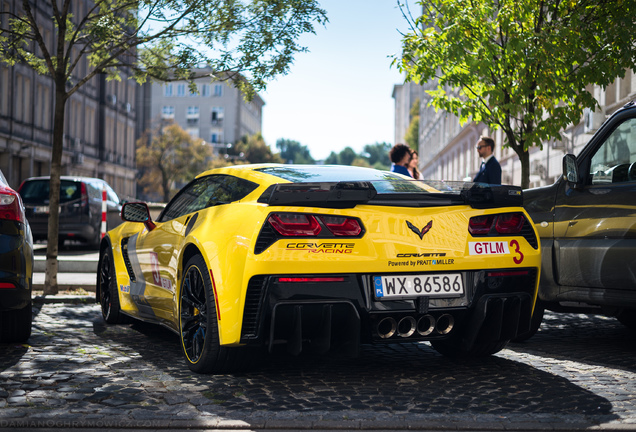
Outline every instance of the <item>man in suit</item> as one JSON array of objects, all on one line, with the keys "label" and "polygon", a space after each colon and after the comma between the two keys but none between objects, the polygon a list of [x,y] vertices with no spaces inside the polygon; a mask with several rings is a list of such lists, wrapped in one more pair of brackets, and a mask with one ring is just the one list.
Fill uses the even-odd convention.
[{"label": "man in suit", "polygon": [[479,155],[482,159],[482,161],[480,169],[473,181],[492,184],[501,184],[502,170],[500,165],[494,156],[494,141],[492,138],[485,136],[481,136],[476,146]]}]

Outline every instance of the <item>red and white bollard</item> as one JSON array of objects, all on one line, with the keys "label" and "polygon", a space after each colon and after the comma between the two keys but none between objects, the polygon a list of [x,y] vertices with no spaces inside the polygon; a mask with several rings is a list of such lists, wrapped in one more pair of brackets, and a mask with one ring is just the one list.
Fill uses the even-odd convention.
[{"label": "red and white bollard", "polygon": [[102,212],[101,233],[101,240],[105,237],[107,229],[107,193],[106,188],[107,187],[103,186],[102,195]]}]

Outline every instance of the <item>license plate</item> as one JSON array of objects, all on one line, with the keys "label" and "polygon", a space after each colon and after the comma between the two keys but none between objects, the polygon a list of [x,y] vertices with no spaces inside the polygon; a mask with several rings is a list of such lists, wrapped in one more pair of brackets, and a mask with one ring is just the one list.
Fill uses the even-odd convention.
[{"label": "license plate", "polygon": [[39,214],[48,214],[49,212],[49,206],[38,206],[34,208],[34,213]]},{"label": "license plate", "polygon": [[381,299],[412,298],[423,296],[428,297],[441,297],[445,298],[458,297],[464,295],[464,289],[463,280],[460,273],[443,273],[441,274],[419,275],[398,275],[374,276],[374,288],[376,298]]}]

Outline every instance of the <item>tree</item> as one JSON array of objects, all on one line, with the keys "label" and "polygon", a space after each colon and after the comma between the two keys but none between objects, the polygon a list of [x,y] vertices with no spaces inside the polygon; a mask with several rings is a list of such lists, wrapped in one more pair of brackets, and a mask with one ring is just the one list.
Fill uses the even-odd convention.
[{"label": "tree", "polygon": [[[212,77],[234,80],[236,85],[249,95],[265,86],[268,79],[286,72],[295,54],[307,50],[296,42],[301,34],[314,31],[314,23],[326,23],[326,14],[315,0],[253,0],[249,2],[204,0],[175,1],[171,0],[95,0],[82,9],[73,0],[52,0],[44,1],[22,0],[20,13],[2,12],[0,34],[0,59],[12,66],[17,62],[26,63],[39,73],[49,75],[54,83],[54,123],[51,166],[50,211],[48,239],[56,239],[58,235],[60,178],[63,147],[65,106],[70,97],[96,75],[104,73],[109,80],[121,78],[121,70],[130,70],[139,83],[149,79],[196,79],[195,67],[204,65],[214,70]],[[57,294],[57,241],[48,241],[46,256],[46,294]],[[44,20],[50,20],[57,33],[55,38],[47,38],[41,31]],[[80,76],[83,60],[88,60],[88,69]]]},{"label": "tree", "polygon": [[172,198],[175,183],[182,182],[188,182],[201,172],[207,169],[208,163],[212,156],[212,149],[200,139],[194,139],[175,122],[167,126],[155,130],[153,134],[146,134],[137,141],[136,157],[137,165],[142,175],[138,183],[144,188],[144,192],[160,191],[163,202],[168,202]]},{"label": "tree", "polygon": [[338,156],[339,162],[342,165],[352,165],[354,160],[356,159],[358,155],[357,154],[351,147],[347,146],[340,152]]},{"label": "tree", "polygon": [[233,147],[238,154],[242,153],[244,158],[247,163],[282,163],[282,160],[279,154],[274,154],[269,146],[265,142],[260,132],[251,136],[245,136]]},{"label": "tree", "polygon": [[386,170],[390,168],[390,163],[388,154],[392,146],[389,143],[383,142],[381,143],[369,144],[365,145],[363,151],[363,155],[368,161],[369,165],[370,165],[377,169]]},{"label": "tree", "polygon": [[522,187],[529,187],[529,148],[552,138],[560,139],[561,132],[569,125],[578,123],[585,108],[595,108],[597,103],[588,89],[591,84],[607,86],[628,69],[635,69],[636,47],[632,39],[636,26],[636,0],[473,0],[434,0],[418,2],[423,9],[422,17],[410,18],[411,30],[404,36],[402,57],[394,60],[406,74],[406,79],[420,83],[437,79],[439,87],[429,92],[432,105],[459,116],[461,121],[483,122],[491,129],[502,129],[506,143],[520,158],[522,169]]},{"label": "tree", "polygon": [[329,156],[325,159],[324,163],[328,165],[336,165],[340,164],[340,162],[339,155],[333,151],[329,153]]},{"label": "tree", "polygon": [[311,156],[310,151],[307,147],[296,141],[287,139],[278,139],[275,146],[280,150],[280,156],[286,163],[303,164],[315,164],[315,159]]}]

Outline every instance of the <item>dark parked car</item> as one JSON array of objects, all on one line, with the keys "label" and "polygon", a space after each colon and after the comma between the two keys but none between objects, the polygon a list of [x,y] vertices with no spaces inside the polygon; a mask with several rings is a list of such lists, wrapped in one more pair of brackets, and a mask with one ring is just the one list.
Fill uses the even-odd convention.
[{"label": "dark parked car", "polygon": [[560,312],[598,313],[616,317],[622,323],[631,328],[636,328],[636,105],[632,101],[612,115],[599,129],[577,157],[568,153],[563,160],[563,176],[553,185],[524,191],[524,206],[533,219],[541,238],[542,264],[537,311],[530,336],[539,328],[544,309]]},{"label": "dark parked car", "polygon": [[30,337],[32,322],[32,311],[31,307],[33,262],[33,239],[29,224],[26,218],[22,201],[18,193],[9,187],[4,175],[0,171],[0,338],[0,342],[24,342]]},{"label": "dark parked car", "polygon": [[[66,240],[77,240],[87,243],[91,246],[97,248],[101,239],[102,205],[103,187],[107,193],[107,229],[112,229],[122,222],[120,217],[121,205],[119,197],[111,187],[103,180],[95,178],[61,176],[61,183],[59,223],[59,241],[61,245]],[[31,226],[35,240],[46,240],[48,234],[50,177],[32,177],[24,181],[20,187],[19,192],[25,205],[27,218]]]}]

